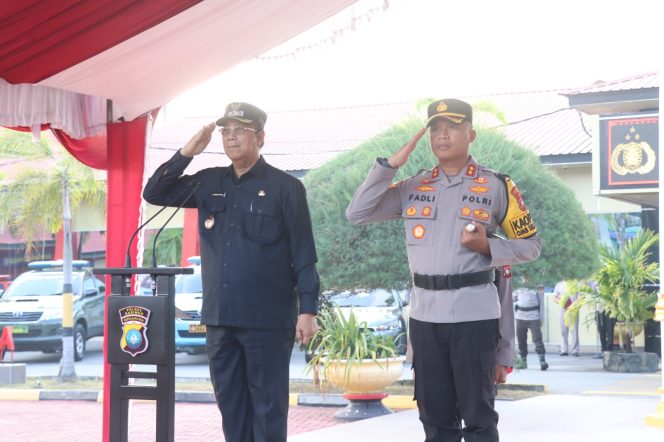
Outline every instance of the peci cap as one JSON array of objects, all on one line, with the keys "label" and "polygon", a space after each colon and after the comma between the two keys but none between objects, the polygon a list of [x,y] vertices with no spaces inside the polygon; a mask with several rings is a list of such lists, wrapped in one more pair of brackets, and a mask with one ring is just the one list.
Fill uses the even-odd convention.
[{"label": "peci cap", "polygon": [[234,102],[227,105],[224,115],[216,121],[216,126],[223,126],[227,121],[231,119],[239,121],[243,123],[255,123],[261,131],[263,129],[268,115],[262,110],[255,106],[248,103],[238,102]]},{"label": "peci cap", "polygon": [[459,124],[464,121],[468,121],[472,123],[472,109],[471,105],[461,100],[455,99],[443,99],[431,103],[428,107],[428,115],[427,126],[429,126],[433,120],[440,117],[448,119],[454,123]]}]

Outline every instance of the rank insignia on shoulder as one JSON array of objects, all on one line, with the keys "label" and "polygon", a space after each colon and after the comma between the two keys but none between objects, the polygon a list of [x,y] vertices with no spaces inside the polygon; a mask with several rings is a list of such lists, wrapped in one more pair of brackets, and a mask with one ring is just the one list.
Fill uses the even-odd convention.
[{"label": "rank insignia on shoulder", "polygon": [[418,239],[422,239],[425,235],[425,230],[424,226],[418,224],[418,225],[413,228],[413,234],[414,238]]},{"label": "rank insignia on shoulder", "polygon": [[466,171],[466,176],[474,176],[476,171],[476,166],[472,164],[470,165],[468,165],[468,167]]},{"label": "rank insignia on shoulder", "polygon": [[484,184],[488,183],[488,179],[484,177],[478,177],[474,179],[473,178],[473,182],[480,184]]},{"label": "rank insignia on shoulder", "polygon": [[432,178],[437,178],[439,175],[439,168],[437,165],[432,171]]},{"label": "rank insignia on shoulder", "polygon": [[408,216],[412,216],[416,215],[417,211],[417,210],[415,206],[411,206],[406,209],[406,215]]},{"label": "rank insignia on shoulder", "polygon": [[398,187],[403,180],[399,180],[399,181],[392,183],[388,186],[388,189],[393,189]]}]

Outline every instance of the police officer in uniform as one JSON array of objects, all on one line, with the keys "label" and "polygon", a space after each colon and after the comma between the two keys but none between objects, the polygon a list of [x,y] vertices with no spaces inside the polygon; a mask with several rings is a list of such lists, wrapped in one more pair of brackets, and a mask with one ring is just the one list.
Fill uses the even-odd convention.
[{"label": "police officer in uniform", "polygon": [[[494,280],[494,270],[503,266],[535,260],[540,255],[541,241],[519,191],[510,178],[479,165],[468,153],[476,134],[472,127],[472,108],[468,103],[454,99],[444,99],[429,104],[427,125],[390,158],[378,158],[365,180],[357,190],[346,211],[347,218],[356,225],[400,218],[404,219],[408,257],[414,285],[410,314],[410,337],[413,348],[413,364],[415,375],[415,394],[427,441],[494,441],[498,440],[497,422],[498,416],[494,409],[495,384],[505,382],[508,368],[513,365],[514,352],[503,351],[514,346],[501,344],[501,340],[514,341],[514,335],[502,336],[500,331],[511,328],[500,324],[513,319],[510,295],[502,304]],[[391,184],[398,168],[404,165],[428,128],[430,132],[431,149],[438,161],[434,167],[402,181]],[[499,226],[507,238],[494,236]]]},{"label": "police officer in uniform", "polygon": [[548,369],[548,364],[545,359],[545,347],[543,343],[541,328],[543,324],[544,316],[544,288],[540,287],[536,290],[529,288],[522,287],[514,291],[513,295],[516,321],[516,333],[519,351],[522,360],[525,368],[527,368],[527,357],[528,351],[527,338],[528,330],[530,330],[535,349],[540,361],[540,369],[543,371]]},{"label": "police officer in uniform", "polygon": [[267,164],[259,152],[265,137],[264,127],[267,116],[264,111],[248,103],[231,103],[216,124],[220,127],[224,151],[232,162],[232,166],[207,168],[192,175],[182,175],[192,158],[205,150],[215,127],[214,122],[206,126],[169,160],[157,169],[146,185],[143,196],[151,204],[178,206],[190,195],[183,206],[197,208],[201,249],[203,288],[201,323],[207,326],[207,350],[216,401],[221,413],[225,440],[229,442],[286,442],[287,426],[290,358],[295,338],[306,344],[314,333],[320,286],[315,264],[317,260],[309,212],[304,187],[298,179]]}]

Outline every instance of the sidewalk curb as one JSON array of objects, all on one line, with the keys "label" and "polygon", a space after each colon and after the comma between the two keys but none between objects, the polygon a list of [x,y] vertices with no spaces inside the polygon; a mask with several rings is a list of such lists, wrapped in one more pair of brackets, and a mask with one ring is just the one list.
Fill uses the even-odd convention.
[{"label": "sidewalk curb", "polygon": [[[81,401],[90,401],[103,402],[103,392],[95,390],[47,390],[25,389],[0,389],[0,401],[42,401],[53,400],[64,401],[68,400]],[[348,405],[349,401],[341,394],[289,393],[289,405],[342,407]],[[215,397],[213,392],[184,391],[175,391],[175,402],[194,403],[215,403]],[[416,403],[411,395],[390,395],[383,400],[384,405],[390,408],[405,409],[416,408]],[[547,385],[533,384],[502,384],[498,386],[498,390],[547,392]]]}]

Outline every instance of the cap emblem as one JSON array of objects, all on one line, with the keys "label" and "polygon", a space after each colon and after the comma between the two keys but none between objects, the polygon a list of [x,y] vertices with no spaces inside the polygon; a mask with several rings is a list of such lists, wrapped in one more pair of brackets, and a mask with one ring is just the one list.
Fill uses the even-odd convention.
[{"label": "cap emblem", "polygon": [[436,110],[439,112],[444,112],[448,107],[445,103],[441,101],[439,105],[437,106]]}]

